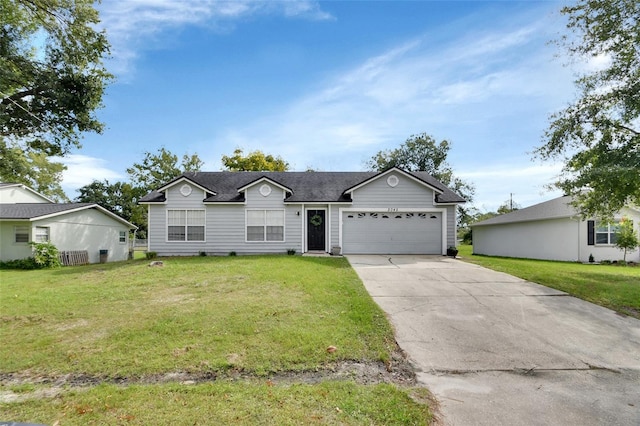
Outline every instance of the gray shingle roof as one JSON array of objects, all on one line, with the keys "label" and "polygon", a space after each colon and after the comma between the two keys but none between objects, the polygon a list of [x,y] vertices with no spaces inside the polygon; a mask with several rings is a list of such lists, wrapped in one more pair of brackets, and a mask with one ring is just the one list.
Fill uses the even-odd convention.
[{"label": "gray shingle roof", "polygon": [[[284,202],[351,202],[350,196],[343,194],[347,190],[377,175],[381,172],[231,172],[187,172],[165,186],[180,179],[185,178],[211,191],[210,196],[204,200],[208,202],[244,202],[244,194],[238,193],[238,189],[265,177],[293,191]],[[408,172],[406,173],[443,192],[436,197],[436,203],[465,203],[464,199],[425,172]],[[154,191],[141,198],[139,202],[164,202],[165,198],[162,192]]]},{"label": "gray shingle roof", "polygon": [[570,204],[572,200],[572,196],[564,196],[557,198],[495,217],[473,224],[472,227],[522,222],[569,217],[578,215],[577,210]]},{"label": "gray shingle roof", "polygon": [[63,212],[94,205],[91,203],[18,203],[14,204],[0,204],[0,219],[4,219],[27,220]]}]

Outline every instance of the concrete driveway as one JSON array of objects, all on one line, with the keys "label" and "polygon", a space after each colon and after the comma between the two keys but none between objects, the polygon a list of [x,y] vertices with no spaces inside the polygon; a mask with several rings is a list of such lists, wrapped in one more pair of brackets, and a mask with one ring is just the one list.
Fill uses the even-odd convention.
[{"label": "concrete driveway", "polygon": [[640,425],[640,321],[618,315],[612,311],[569,296],[561,292],[458,260],[444,257],[360,255],[347,257],[373,298],[388,315],[395,329],[397,342],[409,356],[417,371],[418,380],[432,391],[440,402],[444,423],[454,425]]}]

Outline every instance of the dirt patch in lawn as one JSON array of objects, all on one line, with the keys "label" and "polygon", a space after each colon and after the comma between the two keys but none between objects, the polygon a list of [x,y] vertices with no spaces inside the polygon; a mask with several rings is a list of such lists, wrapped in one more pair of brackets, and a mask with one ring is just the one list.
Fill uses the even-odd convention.
[{"label": "dirt patch in lawn", "polygon": [[[402,351],[397,350],[389,362],[359,361],[343,361],[304,371],[285,371],[262,375],[240,370],[232,370],[224,372],[174,372],[136,377],[99,377],[82,374],[44,375],[29,372],[11,373],[0,373],[0,385],[6,389],[0,391],[0,403],[25,401],[23,400],[55,397],[63,391],[84,389],[102,384],[113,384],[125,386],[134,384],[151,385],[155,384],[176,383],[188,385],[225,380],[240,381],[263,380],[275,383],[295,383],[314,384],[330,380],[351,380],[359,384],[372,385],[382,383],[391,383],[400,386],[413,386],[417,384],[415,370]],[[12,392],[10,388],[31,385],[40,387],[34,391]]]}]

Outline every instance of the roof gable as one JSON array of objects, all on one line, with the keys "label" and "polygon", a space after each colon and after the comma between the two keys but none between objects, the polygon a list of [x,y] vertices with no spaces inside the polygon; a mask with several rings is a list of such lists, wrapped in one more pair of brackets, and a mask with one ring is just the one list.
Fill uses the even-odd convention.
[{"label": "roof gable", "polygon": [[32,202],[53,203],[54,201],[40,193],[25,185],[17,183],[0,183],[0,203],[4,203],[27,202],[26,200],[19,201],[15,201],[15,196],[9,191],[13,188],[27,195],[27,197],[31,198],[35,197],[37,199],[42,201],[28,201]]},{"label": "roof gable", "polygon": [[132,229],[136,229],[137,227],[119,216],[96,204],[92,203],[15,203],[17,204],[4,205],[0,211],[0,220],[9,221],[34,221],[47,219],[89,209],[95,209]]},{"label": "roof gable", "polygon": [[277,187],[286,192],[293,193],[293,190],[268,177],[264,176],[262,177],[239,188],[238,187],[238,192],[243,192],[252,187],[261,183],[267,182]]},{"label": "roof gable", "polygon": [[406,177],[416,182],[421,185],[426,187],[434,191],[438,194],[442,194],[443,191],[431,185],[415,176],[408,173],[401,169],[396,167],[391,168],[377,174],[366,180],[344,191],[345,194],[353,194],[354,191],[395,172],[401,174]]},{"label": "roof gable", "polygon": [[578,215],[577,210],[571,205],[572,197],[568,196],[563,196],[508,213],[485,220],[474,224],[471,226],[482,226],[524,222],[572,217]]},{"label": "roof gable", "polygon": [[216,195],[215,191],[209,188],[205,188],[185,174],[183,174],[170,182],[166,184],[157,190],[159,192],[163,192],[172,187],[177,185],[181,183],[188,183],[206,192],[211,194]]}]

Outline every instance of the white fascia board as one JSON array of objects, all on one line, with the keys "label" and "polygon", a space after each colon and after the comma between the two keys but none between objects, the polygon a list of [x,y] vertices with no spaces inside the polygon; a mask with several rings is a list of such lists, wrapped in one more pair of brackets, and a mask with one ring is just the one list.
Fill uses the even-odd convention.
[{"label": "white fascia board", "polygon": [[5,188],[10,188],[19,187],[24,189],[42,198],[50,203],[56,203],[51,199],[29,187],[23,184],[16,183],[14,184],[8,184],[1,187],[0,188],[0,189]]},{"label": "white fascia board", "polygon": [[165,185],[157,190],[157,192],[162,192],[180,183],[181,183],[185,182],[198,188],[202,190],[206,193],[210,193],[214,195],[218,194],[214,191],[210,189],[206,188],[190,179],[184,176],[183,176],[178,179]]},{"label": "white fascia board", "polygon": [[348,194],[352,194],[356,190],[391,173],[395,172],[401,174],[417,183],[430,189],[439,194],[443,194],[443,191],[414,176],[403,170],[397,167],[393,167],[370,178],[351,188],[348,189],[343,193]]},{"label": "white fascia board", "polygon": [[263,182],[267,182],[275,186],[284,191],[289,192],[293,194],[293,190],[292,189],[280,184],[269,178],[265,176],[244,186],[238,189],[239,194],[240,193],[245,191],[249,188]]},{"label": "white fascia board", "polygon": [[90,209],[96,209],[104,214],[121,223],[125,225],[131,229],[139,229],[134,225],[122,218],[97,204],[92,204],[90,205],[76,208],[46,215],[35,217],[27,220],[34,222],[51,218],[85,210]]}]

